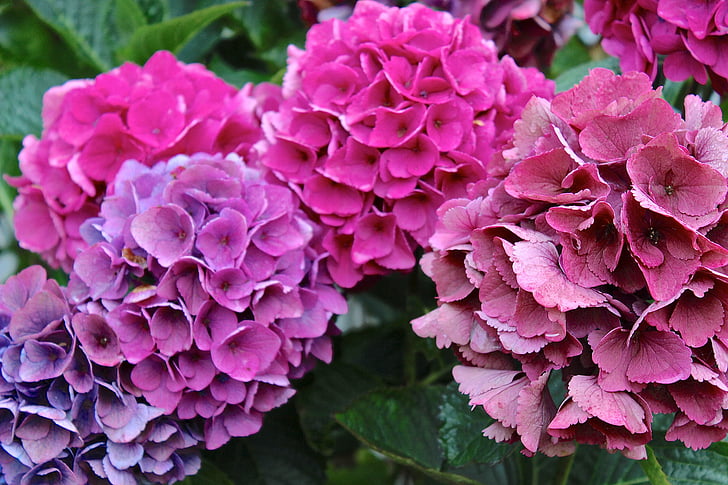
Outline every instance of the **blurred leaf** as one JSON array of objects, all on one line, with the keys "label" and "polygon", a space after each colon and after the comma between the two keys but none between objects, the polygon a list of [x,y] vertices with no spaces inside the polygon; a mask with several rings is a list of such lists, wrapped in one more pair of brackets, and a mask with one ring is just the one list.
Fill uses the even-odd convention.
[{"label": "blurred leaf", "polygon": [[179,483],[181,485],[234,485],[234,483],[229,476],[209,460],[203,458],[201,470],[196,475],[188,477]]},{"label": "blurred leaf", "polygon": [[442,423],[439,434],[439,441],[445,456],[451,466],[456,467],[472,463],[491,464],[501,460],[516,448],[505,445],[500,445],[482,435],[482,429],[490,425],[494,420],[485,414],[481,405],[472,410],[468,402],[468,397],[458,392],[456,383],[451,383],[445,388],[439,407],[439,417]]},{"label": "blurred leaf", "polygon": [[588,74],[590,70],[599,67],[609,69],[619,74],[619,59],[612,57],[608,57],[603,59],[588,62],[571,68],[564,71],[555,79],[556,85],[556,92],[562,92],[569,89],[581,81]]},{"label": "blurred leaf", "polygon": [[13,2],[0,8],[0,63],[4,69],[16,65],[28,65],[36,67],[47,67],[67,73],[77,73],[79,68],[77,59],[69,53],[67,47],[57,34],[36,16],[29,6],[21,2]]},{"label": "blurred leaf", "polygon": [[115,40],[114,44],[119,44],[125,42],[135,31],[148,23],[144,12],[138,4],[133,0],[115,0],[115,6],[114,19],[119,37]]},{"label": "blurred leaf", "polygon": [[332,365],[318,367],[312,374],[312,380],[311,384],[300,389],[295,399],[295,403],[299,413],[302,428],[309,441],[315,448],[324,453],[329,454],[333,452],[334,440],[332,430],[337,426],[334,415],[339,412],[344,411],[349,404],[359,397],[382,384],[380,379],[353,366],[336,360]]},{"label": "blurred leaf", "polygon": [[339,361],[351,364],[393,383],[399,383],[403,381],[404,356],[403,351],[405,344],[405,332],[411,330],[403,325],[392,324],[374,327],[348,333],[343,336],[340,344],[341,354]]},{"label": "blurred leaf", "polygon": [[209,453],[210,457],[219,468],[230,477],[235,484],[248,485],[323,485],[325,481],[325,464],[323,458],[309,447],[301,430],[293,407],[290,403],[265,414],[263,429],[253,436],[234,439],[219,450]]},{"label": "blurred leaf", "polygon": [[252,0],[248,7],[242,10],[242,21],[247,30],[247,34],[260,51],[266,50],[274,46],[282,44],[281,39],[303,38],[304,28],[296,7],[294,3],[286,0]]},{"label": "blurred leaf", "polygon": [[43,94],[51,87],[62,84],[68,79],[59,73],[49,70],[43,70],[27,67],[21,67],[0,74],[0,106],[4,106],[0,113],[0,138],[22,139],[26,134],[40,135],[42,128],[42,120],[41,115]]},{"label": "blurred leaf", "polygon": [[391,482],[390,472],[388,462],[382,457],[374,455],[370,450],[362,448],[354,455],[354,464],[337,464],[329,463],[327,470],[327,485],[362,485],[383,484]]},{"label": "blurred leaf", "polygon": [[590,56],[588,48],[582,43],[578,36],[572,36],[568,43],[556,51],[549,72],[550,77],[554,78],[574,66],[586,63],[592,60]]},{"label": "blurred leaf", "polygon": [[109,1],[67,0],[60,1],[54,0],[25,0],[40,18],[56,31],[73,50],[81,58],[98,73],[110,70],[114,63],[112,52],[113,43],[109,39],[114,39],[116,33],[113,29],[115,22],[113,21],[114,3]]},{"label": "blurred leaf", "polygon": [[136,30],[127,44],[117,51],[118,60],[129,60],[142,64],[155,52],[159,50],[167,50],[177,54],[192,37],[210,23],[240,7],[247,6],[249,2],[243,1],[213,6],[154,24],[144,26]]},{"label": "blurred leaf", "polygon": [[639,461],[627,458],[619,453],[610,453],[596,446],[586,445],[578,445],[568,485],[615,485],[627,482],[636,484],[649,482],[645,476]]}]

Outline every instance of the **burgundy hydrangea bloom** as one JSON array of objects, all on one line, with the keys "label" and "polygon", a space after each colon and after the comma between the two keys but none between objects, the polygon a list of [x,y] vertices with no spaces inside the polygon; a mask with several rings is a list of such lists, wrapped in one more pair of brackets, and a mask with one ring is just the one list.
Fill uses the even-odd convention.
[{"label": "burgundy hydrangea bloom", "polygon": [[510,55],[520,66],[533,66],[545,69],[550,65],[556,50],[565,44],[577,29],[579,21],[572,15],[574,4],[573,0],[420,0],[420,3],[448,11],[454,16],[462,18],[470,15],[472,22],[480,27],[484,37],[494,41],[498,48],[499,56]]},{"label": "burgundy hydrangea bloom", "polygon": [[585,0],[584,5],[586,20],[593,31],[603,36],[602,44],[606,52],[619,58],[623,71],[638,70],[646,73],[654,79],[657,73],[659,61],[663,59],[664,76],[676,82],[692,77],[702,85],[710,79],[715,90],[723,94],[728,93],[728,60],[720,54],[728,45],[728,28],[725,3],[721,0],[690,0],[686,1],[666,0],[636,1],[626,2],[614,0]]},{"label": "burgundy hydrangea bloom", "polygon": [[11,485],[31,483],[52,483],[73,485],[86,482],[120,485],[142,481],[165,483],[182,479],[198,470],[200,463],[198,444],[201,438],[195,424],[164,417],[162,409],[152,406],[124,387],[122,375],[128,371],[123,367],[118,338],[102,316],[82,312],[68,302],[65,291],[55,281],[46,279],[46,273],[41,267],[33,266],[8,279],[0,288],[0,453],[0,466],[4,480]]},{"label": "burgundy hydrangea bloom", "polygon": [[87,315],[74,317],[72,324],[91,361],[103,365],[116,365],[123,376],[121,389],[148,402],[179,426],[198,425],[202,434],[196,438],[209,449],[219,448],[233,436],[247,436],[260,430],[264,413],[286,402],[295,392],[289,380],[303,376],[317,361],[330,361],[332,354],[330,335],[336,331],[330,317],[346,312],[346,304],[328,277],[320,244],[320,229],[300,210],[298,198],[287,186],[266,181],[261,170],[246,166],[238,156],[197,154],[190,157],[181,154],[150,168],[132,160],[123,164],[101,208],[99,217],[87,221],[81,229],[90,246],[76,258],[69,285],[73,300]]},{"label": "burgundy hydrangea bloom", "polygon": [[263,111],[277,107],[280,89],[270,85],[248,86],[238,91],[198,64],[184,65],[167,52],[158,52],[143,66],[127,63],[92,80],[74,80],[49,90],[44,97],[43,119],[44,129],[40,139],[30,135],[24,139],[24,147],[19,156],[22,176],[8,181],[20,192],[15,203],[14,227],[21,246],[39,254],[52,265],[70,271],[74,257],[87,246],[78,230],[83,221],[98,214],[100,203],[124,160],[134,159],[148,166],[179,153],[237,153],[249,160],[255,159],[253,145],[261,137],[260,118]]},{"label": "burgundy hydrangea bloom", "polygon": [[418,4],[399,9],[368,1],[358,2],[353,15],[345,22],[336,19],[313,26],[309,31],[305,50],[291,48],[283,88],[286,98],[278,112],[267,114],[264,123],[270,147],[263,152],[262,163],[295,187],[309,212],[327,228],[322,243],[330,254],[329,269],[335,282],[344,287],[354,287],[364,276],[411,269],[415,263],[413,252],[419,246],[425,246],[434,229],[436,207],[446,199],[463,195],[466,183],[483,177],[486,162],[510,136],[515,119],[533,93],[550,98],[554,86],[534,69],[520,69],[509,56],[499,61],[493,43],[484,40],[475,26]]},{"label": "burgundy hydrangea bloom", "polygon": [[[462,362],[452,373],[472,405],[480,405],[496,420],[483,434],[499,441],[521,441],[526,454],[560,455],[572,452],[574,442],[589,443],[636,458],[644,458],[654,413],[676,413],[666,438],[680,440],[692,448],[702,448],[725,437],[728,429],[724,416],[728,397],[728,328],[725,324],[728,301],[728,248],[726,234],[728,132],[717,107],[692,95],[685,100],[685,120],[675,113],[642,72],[620,75],[598,68],[576,86],[549,101],[533,97],[516,123],[512,144],[491,161],[486,179],[470,186],[466,197],[449,200],[438,209],[439,221],[430,242],[433,250],[422,257],[422,268],[436,283],[439,308],[411,322],[416,334],[435,338],[439,347],[453,347]],[[561,402],[556,402],[544,383],[559,375],[568,391]]]}]

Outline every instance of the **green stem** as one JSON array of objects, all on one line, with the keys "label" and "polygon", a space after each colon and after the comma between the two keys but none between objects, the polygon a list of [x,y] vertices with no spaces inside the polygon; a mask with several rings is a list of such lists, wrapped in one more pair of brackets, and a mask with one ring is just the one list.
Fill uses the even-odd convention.
[{"label": "green stem", "polygon": [[428,375],[421,380],[421,385],[429,385],[434,383],[444,376],[450,374],[452,370],[452,366],[448,366],[441,368],[434,372]]}]

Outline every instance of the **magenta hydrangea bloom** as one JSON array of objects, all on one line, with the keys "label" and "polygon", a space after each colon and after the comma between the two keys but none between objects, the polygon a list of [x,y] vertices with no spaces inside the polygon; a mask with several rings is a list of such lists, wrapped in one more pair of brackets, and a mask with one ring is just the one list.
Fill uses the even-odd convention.
[{"label": "magenta hydrangea bloom", "polygon": [[[487,178],[470,186],[466,197],[449,200],[439,208],[437,228],[430,241],[433,250],[422,257],[422,268],[436,283],[439,308],[411,322],[418,336],[436,338],[437,346],[453,348],[462,362],[452,373],[472,405],[480,405],[496,420],[483,434],[499,441],[521,441],[526,454],[564,455],[573,451],[574,442],[594,444],[633,458],[646,458],[644,445],[651,439],[654,413],[675,413],[667,437],[697,449],[724,438],[728,430],[724,416],[728,393],[728,338],[725,314],[728,303],[728,240],[726,234],[728,132],[719,108],[692,95],[685,100],[685,120],[652,87],[646,74],[633,72],[622,76],[597,68],[578,85],[549,101],[533,97],[516,123],[512,143],[490,162]],[[560,403],[544,383],[558,375],[565,382],[566,394]]]},{"label": "magenta hydrangea bloom", "polygon": [[710,79],[715,90],[723,94],[728,93],[728,60],[720,54],[728,45],[727,5],[721,0],[690,0],[686,1],[662,0],[624,2],[612,0],[584,0],[585,18],[592,30],[603,36],[602,44],[606,52],[619,58],[623,71],[636,70],[644,72],[654,79],[658,70],[658,63],[662,58],[664,76],[671,80],[680,81],[693,77],[697,82],[704,84]]},{"label": "magenta hydrangea bloom", "polygon": [[76,258],[68,287],[74,301],[87,315],[74,318],[72,324],[92,363],[118,366],[124,376],[122,388],[157,409],[175,423],[194,423],[201,429],[200,444],[212,450],[225,444],[231,437],[252,435],[260,429],[265,412],[286,402],[295,393],[290,381],[305,374],[318,361],[329,362],[332,356],[331,335],[336,331],[331,316],[346,312],[346,301],[334,288],[325,268],[320,229],[300,210],[297,196],[286,186],[264,180],[264,172],[244,164],[238,155],[178,155],[151,168],[133,160],[124,163],[101,207],[99,218],[90,219],[80,228],[90,246]]},{"label": "magenta hydrangea bloom", "polygon": [[44,96],[43,121],[44,127],[40,140],[31,134],[24,139],[24,147],[19,156],[22,176],[8,180],[20,192],[16,200],[14,225],[17,239],[22,247],[37,253],[53,266],[70,271],[74,258],[87,245],[78,230],[83,221],[98,214],[99,205],[124,161],[134,159],[148,166],[179,153],[237,153],[249,160],[256,159],[253,145],[261,138],[260,119],[263,111],[276,108],[281,89],[266,84],[255,87],[250,83],[240,91],[225,83],[201,65],[179,63],[171,53],[162,51],[157,53],[143,66],[127,63],[92,80],[72,80],[61,86],[52,88]]},{"label": "magenta hydrangea bloom", "polygon": [[110,483],[116,485],[143,482],[170,483],[197,472],[200,466],[199,445],[201,438],[198,424],[164,416],[164,410],[150,405],[123,384],[128,368],[124,367],[118,338],[103,316],[83,312],[69,302],[65,290],[52,280],[47,280],[45,270],[38,266],[33,266],[10,278],[0,288],[0,464],[4,484],[19,485],[30,483],[54,483],[72,485],[83,483]]},{"label": "magenta hydrangea bloom", "polygon": [[347,22],[335,19],[313,26],[308,33],[305,51],[291,47],[283,88],[286,98],[278,112],[267,114],[264,123],[270,147],[263,152],[262,163],[299,190],[304,206],[327,228],[322,243],[330,255],[328,268],[337,284],[351,288],[365,276],[410,269],[415,265],[414,249],[425,246],[434,229],[435,210],[445,199],[463,195],[467,183],[483,177],[486,161],[509,139],[516,117],[532,94],[550,98],[554,85],[535,69],[520,69],[509,56],[499,61],[493,43],[483,40],[476,26],[416,3],[401,9],[361,0]]}]

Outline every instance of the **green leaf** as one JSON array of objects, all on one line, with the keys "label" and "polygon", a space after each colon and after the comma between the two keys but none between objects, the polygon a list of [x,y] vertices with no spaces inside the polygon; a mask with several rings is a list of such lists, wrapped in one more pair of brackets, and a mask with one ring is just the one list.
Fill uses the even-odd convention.
[{"label": "green leaf", "polygon": [[[725,484],[728,476],[728,443],[724,442],[715,443],[707,449],[697,451],[687,448],[681,442],[668,442],[662,439],[655,439],[650,446],[656,460],[661,467],[670,484],[675,485],[686,485],[699,483],[703,485],[714,485]],[[655,483],[665,483],[663,482],[651,482]]]},{"label": "green leaf", "polygon": [[578,445],[570,476],[569,485],[618,485],[626,483],[635,484],[647,484],[648,480],[643,471],[639,461],[626,458],[621,453],[610,453],[596,446],[588,445]]},{"label": "green leaf", "polygon": [[241,1],[220,5],[213,6],[154,24],[143,26],[135,31],[128,43],[117,51],[118,60],[129,60],[142,64],[155,52],[159,50],[167,50],[176,54],[183,48],[188,41],[207,25],[221,17],[239,8],[249,4],[249,2]]},{"label": "green leaf", "polygon": [[640,462],[642,468],[652,485],[672,485],[664,472],[651,447],[647,446],[646,449],[647,455],[647,459]]},{"label": "green leaf", "polygon": [[116,33],[113,29],[115,22],[113,21],[114,3],[108,0],[103,1],[73,0],[26,0],[37,15],[60,35],[79,57],[98,73],[110,70],[113,65],[113,57],[111,49],[114,44],[109,40],[115,38]]},{"label": "green leaf", "polygon": [[337,426],[334,415],[339,412],[344,411],[349,404],[367,392],[382,385],[381,379],[343,362],[336,361],[332,364],[327,366],[321,366],[312,373],[312,382],[300,389],[295,399],[295,403],[299,412],[302,428],[310,443],[321,452],[329,454],[333,452],[336,438],[333,432]]},{"label": "green leaf", "polygon": [[458,392],[456,383],[450,383],[441,396],[439,408],[439,417],[442,423],[439,434],[439,441],[450,466],[457,467],[472,463],[490,464],[500,461],[516,448],[498,444],[493,440],[485,438],[482,434],[482,429],[490,425],[494,420],[485,414],[481,406],[472,410],[468,402],[468,397]]},{"label": "green leaf", "polygon": [[148,23],[144,12],[138,4],[133,0],[115,0],[115,6],[114,19],[119,38],[115,39],[115,43],[122,43],[128,39],[135,31]]},{"label": "green leaf", "polygon": [[439,470],[444,461],[443,451],[435,438],[439,433],[439,425],[437,404],[443,389],[434,387],[413,387],[401,389],[386,389],[370,393],[357,400],[344,412],[336,415],[337,421],[366,444],[372,448],[400,462],[423,469]]},{"label": "green leaf", "polygon": [[63,42],[59,42],[58,35],[35,15],[28,5],[21,2],[13,2],[8,5],[4,5],[0,10],[0,64],[6,69],[14,65],[27,65],[43,68],[47,67],[63,72],[75,74],[79,72],[78,60],[68,51],[67,47]]},{"label": "green leaf", "polygon": [[0,113],[0,138],[21,139],[27,134],[41,135],[42,127],[42,120],[41,115],[43,94],[51,87],[61,84],[68,79],[64,76],[51,70],[43,70],[27,67],[21,67],[0,74],[0,106],[4,106]]},{"label": "green leaf", "polygon": [[325,465],[322,457],[309,447],[299,425],[293,406],[289,403],[281,408],[266,413],[263,427],[260,432],[250,437],[234,439],[219,450],[209,453],[209,457],[235,484],[254,485],[323,485],[325,481]]},{"label": "green leaf", "polygon": [[229,476],[208,459],[203,459],[201,470],[196,475],[188,477],[179,483],[182,485],[234,485],[234,483]]},{"label": "green leaf", "polygon": [[568,43],[556,51],[549,72],[550,77],[554,78],[572,67],[588,62],[592,60],[586,46],[581,41],[578,36],[572,36]]},{"label": "green leaf", "polygon": [[579,82],[588,74],[590,70],[599,67],[609,69],[619,74],[619,60],[613,57],[608,57],[603,59],[588,62],[571,68],[564,71],[555,79],[556,85],[556,92],[562,92],[569,89]]}]

